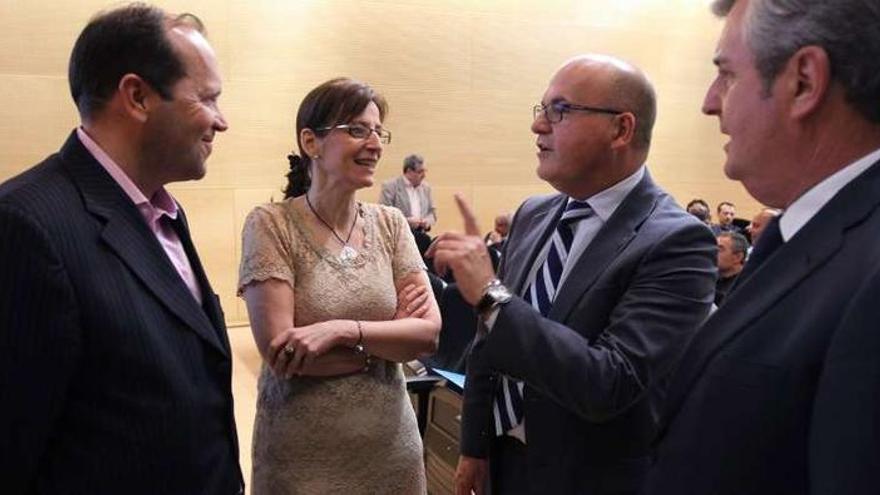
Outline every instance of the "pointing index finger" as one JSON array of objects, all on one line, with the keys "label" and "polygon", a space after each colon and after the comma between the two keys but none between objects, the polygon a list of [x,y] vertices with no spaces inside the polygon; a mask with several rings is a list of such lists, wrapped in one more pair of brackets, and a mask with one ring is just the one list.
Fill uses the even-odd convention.
[{"label": "pointing index finger", "polygon": [[475,216],[470,206],[461,195],[460,193],[456,193],[454,197],[459,210],[462,216],[464,224],[464,230],[467,235],[480,236],[481,232]]}]

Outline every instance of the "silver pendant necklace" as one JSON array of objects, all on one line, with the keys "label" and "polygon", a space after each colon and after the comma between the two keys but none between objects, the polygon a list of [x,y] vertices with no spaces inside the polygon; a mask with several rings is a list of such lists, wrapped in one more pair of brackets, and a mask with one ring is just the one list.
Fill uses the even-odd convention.
[{"label": "silver pendant necklace", "polygon": [[356,224],[358,215],[356,210],[353,221],[347,236],[344,240],[342,238],[328,222],[321,217],[311,203],[307,193],[306,196],[306,202],[312,212],[315,216],[333,235],[342,245],[342,248],[338,256],[339,260],[344,264],[350,264],[358,255],[358,251],[349,245],[349,242]]}]

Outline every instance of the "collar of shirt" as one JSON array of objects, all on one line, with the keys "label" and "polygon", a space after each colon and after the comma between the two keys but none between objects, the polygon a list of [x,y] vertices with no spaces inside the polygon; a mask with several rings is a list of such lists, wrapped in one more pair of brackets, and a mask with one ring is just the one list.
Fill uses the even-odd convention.
[{"label": "collar of shirt", "polygon": [[422,187],[422,184],[424,184],[424,180],[417,186],[413,186],[409,179],[408,178],[404,176],[404,183],[406,188],[412,190],[417,190]]},{"label": "collar of shirt", "polygon": [[[603,224],[609,219],[626,197],[645,175],[645,165],[643,164],[637,171],[610,187],[593,195],[585,200],[589,205],[597,217],[601,219]],[[574,201],[570,197],[569,202]]]},{"label": "collar of shirt", "polygon": [[792,203],[785,211],[780,220],[780,230],[784,243],[790,239],[807,223],[814,217],[816,213],[844,187],[859,176],[872,165],[880,159],[880,149],[877,149],[843,168],[833,174],[814,186]]},{"label": "collar of shirt", "polygon": [[178,212],[177,204],[164,187],[159,189],[149,201],[140,190],[118,165],[85,131],[82,127],[77,127],[77,136],[86,148],[123,190],[136,206],[151,227],[164,215],[168,216],[172,220],[177,218]]}]

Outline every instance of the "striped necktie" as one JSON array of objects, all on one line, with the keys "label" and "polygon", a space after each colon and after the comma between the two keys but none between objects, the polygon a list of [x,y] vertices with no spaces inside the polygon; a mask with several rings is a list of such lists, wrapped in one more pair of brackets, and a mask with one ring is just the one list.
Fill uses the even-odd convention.
[{"label": "striped necktie", "polygon": [[[571,200],[567,206],[555,228],[545,260],[536,272],[533,279],[523,294],[524,300],[528,302],[545,317],[549,314],[574,239],[573,224],[578,221],[591,215],[593,211],[586,202]],[[496,435],[501,435],[519,425],[522,421],[523,382],[502,376],[501,385],[496,393],[493,409]]]}]

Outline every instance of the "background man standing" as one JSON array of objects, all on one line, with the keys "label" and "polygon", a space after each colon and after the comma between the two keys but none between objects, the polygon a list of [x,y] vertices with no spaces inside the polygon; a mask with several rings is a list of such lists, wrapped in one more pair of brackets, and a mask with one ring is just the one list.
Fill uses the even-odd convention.
[{"label": "background man standing", "polygon": [[468,235],[449,233],[439,236],[431,250],[436,266],[453,268],[464,300],[477,307],[485,325],[469,359],[462,425],[462,453],[456,477],[457,494],[481,493],[489,470],[493,493],[524,493],[633,494],[639,490],[649,465],[648,451],[668,377],[683,348],[711,307],[716,268],[715,241],[707,227],[674,203],[653,181],[645,168],[656,107],[653,87],[640,70],[615,58],[593,55],[571,59],[553,77],[535,114],[532,130],[537,136],[539,177],[552,185],[560,194],[526,199],[515,215],[496,280],[481,234],[463,202]]},{"label": "background man standing", "polygon": [[412,229],[427,232],[436,222],[436,213],[431,194],[430,186],[424,181],[427,169],[424,165],[424,160],[420,155],[412,154],[405,158],[403,168],[403,175],[387,181],[382,184],[380,203],[386,205],[396,207],[402,211]]},{"label": "background man standing", "polygon": [[69,64],[70,88],[82,121],[58,153],[0,186],[0,474],[4,494],[234,494],[243,492],[231,391],[231,358],[222,312],[192,243],[183,211],[163,187],[170,182],[202,179],[215,135],[228,127],[217,105],[221,84],[215,54],[201,33],[201,23],[191,15],[175,17],[141,3],[95,16],[78,37]]},{"label": "background man standing", "polygon": [[725,174],[741,183],[758,202],[786,211],[768,223],[727,301],[696,334],[669,389],[667,411],[647,492],[653,494],[876,494],[880,483],[880,436],[876,435],[880,412],[880,344],[878,295],[880,258],[880,6],[873,0],[723,0],[714,2],[714,12],[727,18],[714,59],[719,73],[706,94],[703,111],[719,118],[721,130],[727,136]]}]

